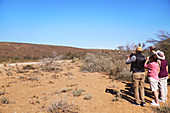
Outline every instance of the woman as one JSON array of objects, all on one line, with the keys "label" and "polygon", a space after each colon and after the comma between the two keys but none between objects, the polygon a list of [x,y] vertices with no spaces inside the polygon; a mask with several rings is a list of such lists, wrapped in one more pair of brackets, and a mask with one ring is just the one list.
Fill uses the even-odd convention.
[{"label": "woman", "polygon": [[[148,69],[148,73],[150,84],[151,90],[154,92],[155,100],[152,101],[151,105],[155,106],[159,106],[158,97],[158,83],[159,79],[158,75],[159,71],[159,64],[157,62],[157,55],[152,55],[149,59],[148,57],[145,63],[144,67]],[[147,64],[149,60],[151,61],[149,62],[151,63]]]},{"label": "woman", "polygon": [[159,84],[160,97],[159,102],[165,102],[167,99],[167,91],[168,93],[167,88],[168,73],[168,64],[166,60],[165,59],[164,53],[163,52],[159,52],[158,54],[157,52],[157,56],[160,61],[160,71],[158,77],[159,75],[159,80],[158,84]]}]

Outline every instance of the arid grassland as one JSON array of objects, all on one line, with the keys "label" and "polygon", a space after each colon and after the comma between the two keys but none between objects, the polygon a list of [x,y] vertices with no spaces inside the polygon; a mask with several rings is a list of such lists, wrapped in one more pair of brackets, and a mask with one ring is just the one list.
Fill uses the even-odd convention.
[{"label": "arid grassland", "polygon": [[[117,78],[113,76],[108,75],[108,73],[90,72],[81,69],[85,66],[88,70],[87,65],[88,62],[84,63],[86,60],[82,61],[79,59],[68,60],[61,62],[48,62],[49,60],[43,60],[40,64],[30,65],[17,65],[13,66],[7,65],[0,67],[0,112],[3,113],[52,113],[60,113],[64,112],[68,113],[118,113],[116,112],[123,113],[125,112],[130,113],[143,113],[160,112],[165,109],[165,112],[169,112],[170,100],[170,96],[168,93],[168,100],[166,104],[160,103],[162,107],[157,109],[157,107],[153,108],[150,104],[154,97],[150,90],[149,84],[147,82],[145,86],[146,100],[146,107],[136,106],[131,103],[134,101],[134,95],[131,89],[132,85],[130,81],[122,80]],[[170,86],[168,86],[168,90],[170,90]]]}]

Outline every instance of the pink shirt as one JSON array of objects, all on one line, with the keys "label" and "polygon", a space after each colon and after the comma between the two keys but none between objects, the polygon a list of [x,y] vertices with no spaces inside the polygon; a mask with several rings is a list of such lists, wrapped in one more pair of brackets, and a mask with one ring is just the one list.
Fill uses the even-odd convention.
[{"label": "pink shirt", "polygon": [[148,69],[148,76],[153,78],[157,80],[159,80],[158,73],[159,64],[156,62],[152,62],[146,65],[143,66]]}]

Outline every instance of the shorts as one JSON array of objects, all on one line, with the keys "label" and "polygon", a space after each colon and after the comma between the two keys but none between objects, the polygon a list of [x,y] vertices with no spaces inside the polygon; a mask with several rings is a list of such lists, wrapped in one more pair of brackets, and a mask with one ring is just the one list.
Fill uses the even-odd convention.
[{"label": "shorts", "polygon": [[151,77],[148,78],[150,82],[151,91],[158,91],[158,80],[155,79]]}]

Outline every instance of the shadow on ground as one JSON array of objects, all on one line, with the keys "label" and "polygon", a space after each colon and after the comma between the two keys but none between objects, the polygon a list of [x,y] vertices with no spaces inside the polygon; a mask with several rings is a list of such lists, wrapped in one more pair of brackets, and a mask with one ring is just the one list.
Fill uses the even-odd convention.
[{"label": "shadow on ground", "polygon": [[[121,97],[126,100],[133,104],[135,101],[133,89],[133,87],[132,83],[123,82],[121,82],[125,84],[125,89],[121,90],[120,89],[121,95]],[[145,97],[147,96],[148,97],[152,99],[150,100],[154,99],[154,96],[150,89],[145,87]],[[106,88],[106,91],[104,92],[109,93],[113,95],[116,95],[118,93],[116,91],[111,88],[109,89],[110,88]],[[145,101],[148,103],[151,103],[151,101],[145,98]]]}]

